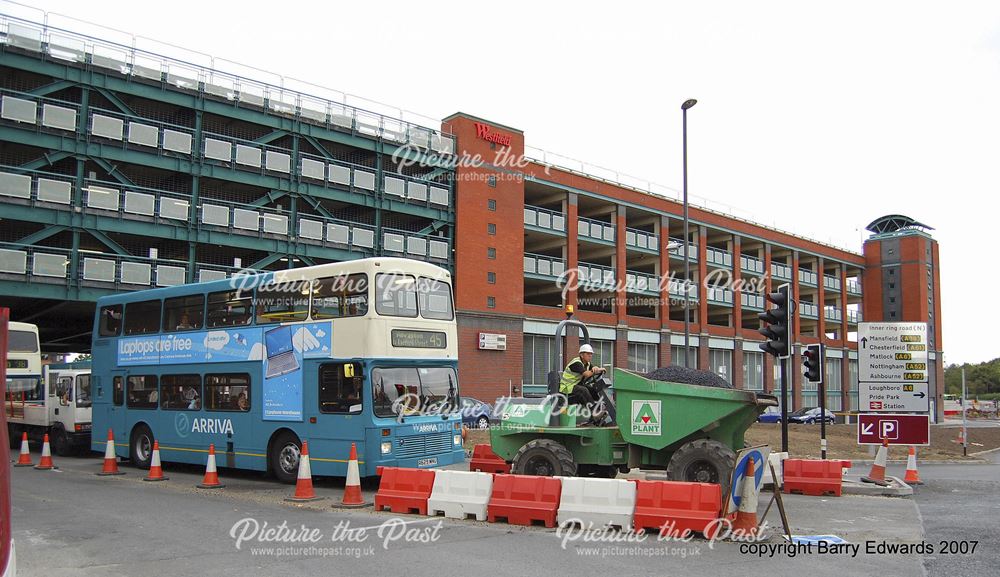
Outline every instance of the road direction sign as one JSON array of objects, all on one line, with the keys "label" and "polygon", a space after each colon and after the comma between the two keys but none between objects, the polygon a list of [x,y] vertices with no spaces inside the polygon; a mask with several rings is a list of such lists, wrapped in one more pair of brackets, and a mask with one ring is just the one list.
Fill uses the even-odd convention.
[{"label": "road direction sign", "polygon": [[859,387],[859,410],[870,412],[899,412],[929,412],[929,404],[928,383],[880,383],[860,382]]},{"label": "road direction sign", "polygon": [[883,438],[893,445],[904,445],[925,446],[929,445],[929,415],[883,414],[859,414],[857,436],[859,445],[881,445]]},{"label": "road direction sign", "polygon": [[864,322],[859,325],[858,340],[860,382],[879,383],[928,383],[927,323],[900,323]]}]

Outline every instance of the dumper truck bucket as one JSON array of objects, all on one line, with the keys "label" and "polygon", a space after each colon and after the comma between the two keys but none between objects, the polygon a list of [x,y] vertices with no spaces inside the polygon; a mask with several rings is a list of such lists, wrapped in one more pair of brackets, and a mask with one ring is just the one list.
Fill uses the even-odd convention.
[{"label": "dumper truck bucket", "polygon": [[757,394],[751,391],[651,380],[630,371],[615,369],[614,376],[617,410],[617,422],[623,438],[629,443],[655,450],[661,450],[693,437],[701,436],[713,438],[735,449],[742,448],[744,434],[766,407],[778,405],[774,396]]}]

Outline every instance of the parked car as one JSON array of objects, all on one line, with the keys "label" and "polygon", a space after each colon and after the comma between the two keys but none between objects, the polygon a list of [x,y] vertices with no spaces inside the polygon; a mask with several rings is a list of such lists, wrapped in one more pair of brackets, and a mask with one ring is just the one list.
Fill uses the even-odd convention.
[{"label": "parked car", "polygon": [[485,429],[489,428],[489,424],[492,413],[492,408],[489,404],[470,397],[462,397],[461,402],[462,419],[463,424],[471,428]]},{"label": "parked car", "polygon": [[780,407],[770,406],[765,408],[765,411],[757,418],[758,422],[765,423],[780,423],[781,419],[781,412]]},{"label": "parked car", "polygon": [[[803,408],[794,412],[789,415],[789,421],[791,422],[809,424],[814,424],[819,422],[821,418],[821,412],[819,408]],[[832,411],[826,410],[825,415],[825,421],[829,424],[833,424],[835,421],[835,415]]]}]

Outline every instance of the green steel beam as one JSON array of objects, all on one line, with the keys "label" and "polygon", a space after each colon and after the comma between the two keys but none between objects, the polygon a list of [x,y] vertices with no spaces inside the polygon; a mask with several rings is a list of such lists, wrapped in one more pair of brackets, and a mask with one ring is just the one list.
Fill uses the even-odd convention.
[{"label": "green steel beam", "polygon": [[264,207],[270,202],[274,202],[286,196],[289,196],[290,193],[286,191],[273,190],[269,190],[265,195],[249,204],[249,206],[258,207]]},{"label": "green steel beam", "polygon": [[276,262],[282,258],[286,258],[288,256],[285,254],[274,253],[257,261],[249,266],[249,268],[254,269],[263,269],[273,263]]},{"label": "green steel beam", "polygon": [[[253,173],[219,165],[196,163],[186,159],[158,155],[136,150],[127,150],[112,144],[71,140],[56,135],[35,133],[24,130],[4,130],[0,140],[40,147],[73,155],[87,156],[105,163],[105,170],[114,170],[113,162],[123,162],[191,175],[203,176],[247,185],[292,192],[292,182],[287,179]],[[323,199],[374,208],[388,209],[392,211],[433,220],[454,220],[454,215],[447,210],[417,206],[394,200],[380,202],[375,196],[359,194],[348,190],[336,189],[310,183],[298,183],[303,194]]]},{"label": "green steel beam", "polygon": [[134,186],[135,184],[126,176],[118,171],[117,166],[109,163],[105,158],[94,156],[90,158],[99,166],[105,170],[108,174],[112,176],[122,184],[128,186]]},{"label": "green steel beam", "polygon": [[448,225],[449,223],[442,221],[435,221],[423,229],[417,233],[423,235],[428,235],[438,231]]},{"label": "green steel beam", "polygon": [[106,235],[103,231],[97,230],[87,230],[91,235],[103,244],[112,250],[117,254],[121,256],[134,256],[118,243]]},{"label": "green steel beam", "polygon": [[75,83],[63,80],[59,80],[27,92],[33,95],[43,97],[76,85]]},{"label": "green steel beam", "polygon": [[132,109],[114,93],[106,89],[99,87],[95,87],[96,91],[107,99],[118,108],[120,112],[124,113],[131,116],[138,116],[133,109]]},{"label": "green steel beam", "polygon": [[13,172],[17,173],[35,170],[51,165],[72,155],[71,153],[63,152],[55,152],[47,151],[42,157],[21,165],[14,169]]},{"label": "green steel beam", "polygon": [[16,241],[17,244],[29,245],[33,245],[38,242],[45,239],[69,229],[69,227],[62,225],[57,226],[50,226],[21,238]]},{"label": "green steel beam", "polygon": [[303,139],[307,141],[311,145],[327,160],[334,160],[333,155],[327,150],[325,146],[321,143],[314,137],[310,135],[302,135]]},{"label": "green steel beam", "polygon": [[261,144],[268,144],[290,134],[287,130],[277,130],[252,141]]},{"label": "green steel beam", "polygon": [[327,218],[339,220],[316,199],[309,196],[303,196],[302,199],[323,216]]}]

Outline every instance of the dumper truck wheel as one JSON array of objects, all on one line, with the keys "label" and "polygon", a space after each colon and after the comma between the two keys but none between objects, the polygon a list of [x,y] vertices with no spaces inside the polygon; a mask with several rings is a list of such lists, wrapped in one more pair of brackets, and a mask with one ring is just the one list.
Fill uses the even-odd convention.
[{"label": "dumper truck wheel", "polygon": [[536,439],[527,443],[519,449],[513,460],[512,469],[515,474],[546,476],[575,476],[577,472],[577,467],[572,454],[567,448],[555,441],[548,439]]},{"label": "dumper truck wheel", "polygon": [[667,466],[666,472],[669,479],[675,481],[711,483],[722,485],[722,495],[728,495],[730,474],[735,465],[735,453],[727,446],[717,441],[706,439],[698,439],[683,445],[674,453]]}]

